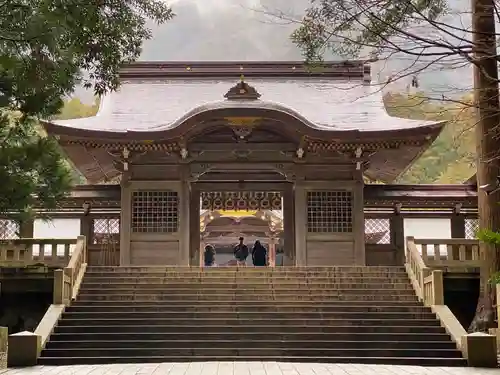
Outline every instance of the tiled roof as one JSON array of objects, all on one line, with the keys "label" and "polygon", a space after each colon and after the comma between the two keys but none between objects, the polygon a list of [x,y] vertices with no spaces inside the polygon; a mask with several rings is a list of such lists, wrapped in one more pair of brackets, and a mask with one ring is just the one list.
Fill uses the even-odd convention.
[{"label": "tiled roof", "polygon": [[88,118],[56,121],[52,123],[73,128],[116,132],[137,131],[164,131],[178,126],[187,118],[197,113],[217,109],[234,107],[272,109],[288,113],[300,118],[307,124],[315,129],[338,131],[346,130],[377,131],[405,129],[431,125],[432,122],[389,117],[384,108],[380,86],[357,82],[350,82],[319,78],[250,78],[245,80],[262,95],[260,100],[236,101],[224,100],[223,96],[238,80],[228,78],[214,79],[133,79],[122,82],[120,90],[102,98],[100,111],[97,116]]}]

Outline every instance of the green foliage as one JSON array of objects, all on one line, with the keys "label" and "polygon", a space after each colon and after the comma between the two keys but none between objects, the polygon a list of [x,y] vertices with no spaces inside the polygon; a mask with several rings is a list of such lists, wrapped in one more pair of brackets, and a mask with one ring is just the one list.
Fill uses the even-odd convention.
[{"label": "green foliage", "polygon": [[162,24],[173,16],[171,9],[161,0],[7,0],[0,3],[0,216],[11,210],[22,219],[31,214],[37,200],[46,208],[54,208],[71,186],[71,171],[55,140],[46,137],[37,122],[37,118],[48,118],[56,115],[60,118],[88,116],[93,113],[95,108],[88,110],[73,100],[63,109],[63,99],[73,92],[77,83],[93,89],[96,94],[100,95],[117,88],[119,83],[118,73],[122,64],[137,59],[140,53],[142,42],[152,36],[146,25],[147,18]]},{"label": "green foliage", "polygon": [[429,101],[424,95],[418,93],[413,95],[399,94],[387,94],[384,98],[387,111],[392,116],[405,118],[438,121],[448,121],[443,131],[433,144],[412,166],[398,181],[402,183],[462,183],[475,173],[475,135],[474,131],[475,121],[474,111],[469,97],[464,97],[459,103]]},{"label": "green foliage", "polygon": [[[79,98],[73,98],[70,100],[65,102],[63,107],[58,114],[54,117],[55,119],[64,120],[89,117],[96,115],[99,108],[99,102],[97,98],[92,105],[82,103]],[[69,170],[71,170],[72,178],[75,183],[84,184],[86,183],[85,177],[77,170],[73,166],[69,161],[70,160],[65,160],[64,163]],[[42,131],[44,130],[40,128]]]},{"label": "green foliage", "polygon": [[[500,246],[500,233],[487,229],[482,229],[484,230],[480,230],[477,234],[478,239],[483,242],[497,246]],[[490,278],[490,282],[494,284],[500,284],[500,272],[498,272],[493,274]]]},{"label": "green foliage", "polygon": [[41,136],[38,130],[36,121],[29,117],[15,114],[10,111],[2,110],[0,114],[0,182],[0,215],[12,211],[17,214],[16,219],[23,220],[30,216],[38,198],[43,202],[45,207],[49,209],[56,207],[59,200],[64,198],[71,185],[71,175],[61,156],[59,145],[53,139]]},{"label": "green foliage", "polygon": [[[434,21],[446,11],[446,0],[388,0],[384,1],[364,0],[312,0],[300,27],[292,35],[292,40],[301,49],[306,60],[310,62],[321,61],[326,50],[330,50],[337,54],[349,58],[357,57],[367,47],[378,56],[385,50],[396,51],[401,51],[400,47],[394,44],[394,37],[418,40],[418,36],[413,39],[405,30],[409,25],[413,26]],[[424,57],[426,53],[425,46],[422,51],[417,48],[411,49],[405,49],[405,53],[418,57]]]},{"label": "green foliage", "polygon": [[95,116],[99,108],[99,103],[97,99],[95,100],[93,104],[89,105],[83,103],[77,98],[73,98],[70,100],[65,102],[63,107],[60,111],[54,118],[57,119],[62,120],[80,118],[84,118],[88,117]]},{"label": "green foliage", "polygon": [[[142,42],[151,36],[150,31],[146,26],[146,19],[149,18],[159,23],[169,20],[173,14],[170,8],[162,0],[103,0],[99,1],[77,0],[10,0],[1,2],[0,26],[0,107],[14,108],[27,115],[48,116],[56,113],[62,106],[64,96],[72,93],[77,83],[81,81],[85,87],[92,87],[98,95],[117,88],[119,83],[118,72],[122,64],[137,59],[140,53]],[[85,76],[81,75],[82,70],[87,71]]]}]

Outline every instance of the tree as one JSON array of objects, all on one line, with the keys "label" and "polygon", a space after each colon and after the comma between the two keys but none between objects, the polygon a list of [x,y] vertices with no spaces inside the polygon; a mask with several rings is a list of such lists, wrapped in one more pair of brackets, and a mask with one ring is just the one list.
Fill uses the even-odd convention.
[{"label": "tree", "polygon": [[[409,69],[396,73],[392,80],[412,76],[431,66],[446,63],[452,66],[472,64],[474,68],[474,100],[472,104],[476,114],[477,186],[495,183],[500,171],[500,125],[500,109],[498,79],[498,56],[496,46],[495,14],[497,10],[495,0],[472,0],[472,30],[444,22],[440,17],[448,10],[446,0],[423,1],[419,0],[341,0],[311,0],[311,4],[300,26],[291,37],[302,50],[307,60],[313,63],[320,60],[325,50],[332,50],[346,57],[359,57],[363,54],[378,58],[386,59],[397,54],[412,58],[414,62]],[[474,320],[468,329],[475,331],[495,326],[492,316],[494,293],[488,278],[500,269],[499,247],[494,244],[481,242],[481,253],[488,266],[481,270],[481,295]],[[500,211],[496,203],[500,200],[500,193],[490,194],[480,191],[478,202],[481,229],[499,230],[500,226]],[[426,29],[425,33],[414,32],[419,25]]]},{"label": "tree", "polygon": [[119,87],[119,69],[123,63],[133,61],[139,57],[143,40],[152,36],[146,25],[147,18],[161,24],[174,16],[171,10],[162,0],[100,0],[96,1],[80,0],[9,0],[0,2],[0,181],[0,215],[15,212],[22,219],[30,215],[37,200],[47,208],[54,208],[71,186],[71,174],[55,140],[45,137],[37,125],[37,119],[57,115],[63,105],[63,99],[73,92],[77,83],[93,90],[97,96]]},{"label": "tree", "polygon": [[97,99],[95,100],[93,104],[86,104],[82,103],[80,99],[76,98],[72,98],[64,103],[64,105],[55,118],[62,120],[67,119],[83,118],[88,117],[95,116],[99,108],[99,103]]},{"label": "tree", "polygon": [[440,122],[446,121],[446,125],[438,138],[410,168],[397,181],[401,183],[462,183],[476,173],[475,158],[475,135],[474,131],[475,121],[474,109],[471,105],[472,101],[470,94],[461,98],[458,103],[439,103],[426,99],[425,94],[417,92],[413,94],[391,93],[384,94],[384,102],[387,111],[391,116]]}]

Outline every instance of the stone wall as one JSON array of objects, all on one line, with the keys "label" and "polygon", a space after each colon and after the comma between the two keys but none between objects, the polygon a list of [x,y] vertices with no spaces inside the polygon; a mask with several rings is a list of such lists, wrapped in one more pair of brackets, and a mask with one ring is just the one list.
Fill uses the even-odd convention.
[{"label": "stone wall", "polygon": [[5,327],[0,327],[0,370],[7,368],[7,358],[8,338],[8,329]]}]

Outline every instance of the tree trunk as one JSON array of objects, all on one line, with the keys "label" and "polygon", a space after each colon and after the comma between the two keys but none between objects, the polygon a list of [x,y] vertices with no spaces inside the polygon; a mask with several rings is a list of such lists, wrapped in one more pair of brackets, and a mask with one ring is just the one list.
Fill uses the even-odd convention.
[{"label": "tree trunk", "polygon": [[[497,186],[497,178],[500,174],[500,107],[497,62],[495,57],[496,51],[494,0],[472,0],[472,38],[475,50],[474,55],[476,63],[474,67],[474,95],[477,119],[476,132],[477,167],[477,187],[484,185]],[[469,328],[469,332],[484,331],[495,326],[493,308],[495,292],[490,280],[491,275],[499,270],[497,247],[491,244],[481,243],[481,255],[486,265],[481,269],[480,294],[475,316]],[[478,201],[479,223],[480,229],[488,229],[496,231],[500,230],[500,211],[498,205],[500,201],[500,191],[488,194],[484,189],[478,189]]]}]

